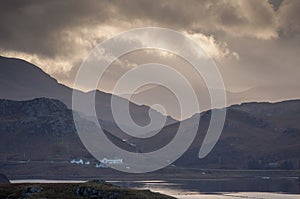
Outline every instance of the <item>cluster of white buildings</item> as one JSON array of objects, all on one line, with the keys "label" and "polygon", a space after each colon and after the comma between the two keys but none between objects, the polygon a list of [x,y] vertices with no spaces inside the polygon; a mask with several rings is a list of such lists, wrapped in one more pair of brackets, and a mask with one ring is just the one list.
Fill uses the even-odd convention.
[{"label": "cluster of white buildings", "polygon": [[[95,165],[96,168],[108,168],[107,164],[108,165],[117,164],[123,164],[123,160],[121,158],[117,158],[113,159],[104,158],[97,163]],[[92,163],[89,161],[85,161],[82,159],[73,159],[69,162],[72,164],[83,165],[89,165]]]},{"label": "cluster of white buildings", "polygon": [[69,162],[72,164],[86,165],[90,165],[90,161],[85,161],[82,159],[73,159]]},{"label": "cluster of white buildings", "polygon": [[108,168],[108,166],[107,165],[100,162],[98,163],[96,163],[95,167],[98,168]]},{"label": "cluster of white buildings", "polygon": [[103,158],[104,159],[100,160],[101,163],[106,164],[122,164],[123,162],[123,160],[119,158],[115,159],[111,159]]}]

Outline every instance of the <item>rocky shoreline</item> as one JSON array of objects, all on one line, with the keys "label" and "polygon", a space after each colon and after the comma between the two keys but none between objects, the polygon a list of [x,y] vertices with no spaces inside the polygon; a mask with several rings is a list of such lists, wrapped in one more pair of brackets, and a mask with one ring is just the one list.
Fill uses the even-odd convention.
[{"label": "rocky shoreline", "polygon": [[149,190],[138,190],[120,187],[106,182],[101,180],[95,180],[84,183],[40,183],[28,184],[30,183],[14,184],[4,183],[0,184],[0,198],[8,198],[12,199],[27,198],[39,198],[48,199],[52,198],[83,199],[134,199],[174,199],[174,197],[169,196],[158,193],[152,192]]}]

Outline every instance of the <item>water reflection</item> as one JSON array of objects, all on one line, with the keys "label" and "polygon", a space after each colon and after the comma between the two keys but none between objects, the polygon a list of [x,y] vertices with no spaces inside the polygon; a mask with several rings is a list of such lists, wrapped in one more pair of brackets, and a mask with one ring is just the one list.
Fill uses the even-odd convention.
[{"label": "water reflection", "polygon": [[[218,198],[227,199],[246,198],[283,199],[287,198],[292,199],[300,199],[300,183],[298,177],[279,177],[275,178],[265,177],[252,177],[248,178],[233,178],[199,179],[190,179],[166,181],[159,180],[143,181],[108,181],[114,184],[125,187],[139,189],[149,189],[152,191],[159,192],[164,194],[171,195],[177,198],[184,199]],[[86,181],[54,180],[42,180],[38,179],[36,180],[11,180],[12,183],[82,183]]]},{"label": "water reflection", "polygon": [[[300,194],[300,184],[297,178],[271,178],[259,177],[253,178],[242,178],[210,179],[203,179],[199,180],[195,179],[191,179],[168,181],[148,181],[118,182],[114,182],[115,184],[131,188],[135,188],[150,189],[154,191],[159,191],[164,193],[182,195],[195,195],[195,193],[209,194],[210,193],[222,193],[249,192],[268,192],[279,193]],[[300,195],[297,196],[300,198]]]}]

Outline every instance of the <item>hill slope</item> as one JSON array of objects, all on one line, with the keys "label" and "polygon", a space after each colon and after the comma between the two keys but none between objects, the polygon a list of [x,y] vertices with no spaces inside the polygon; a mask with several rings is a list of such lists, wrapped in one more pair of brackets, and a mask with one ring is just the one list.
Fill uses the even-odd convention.
[{"label": "hill slope", "polygon": [[[57,100],[45,98],[38,98],[33,100],[23,101],[0,100],[0,133],[1,137],[0,142],[0,160],[17,162],[30,160],[33,161],[51,161],[55,160],[60,161],[68,161],[75,157],[85,157],[92,160],[93,159],[81,142],[77,134],[73,118],[73,112],[65,105],[61,102]],[[130,146],[119,138],[110,133],[105,131],[110,139],[115,143],[128,150],[135,150]],[[90,126],[92,126],[89,121],[82,120]]]},{"label": "hill slope", "polygon": [[[201,168],[225,168],[254,169],[258,168],[262,169],[269,168],[300,168],[300,104],[300,100],[292,100],[275,103],[247,103],[239,105],[235,105],[227,108],[227,114],[224,127],[219,141],[209,155],[203,159],[198,159],[198,153],[209,124],[211,111],[202,112],[197,136],[189,149],[175,164],[178,165]],[[162,132],[151,138],[142,140],[138,139],[131,139],[130,142],[135,143],[141,151],[146,152],[159,149],[169,142],[174,137],[180,123],[176,123],[165,127]],[[190,128],[193,128],[195,117],[182,121],[191,124]]]},{"label": "hill slope", "polygon": [[[57,82],[57,80],[53,78],[38,67],[30,63],[20,59],[0,57],[0,99],[22,100],[26,100],[43,97],[57,99],[66,104],[68,108],[72,108],[72,93],[73,89]],[[95,95],[96,104],[95,108],[99,119],[104,122],[106,127],[117,135],[122,134],[121,130],[116,126],[113,118],[110,103],[111,105],[111,94],[97,90],[86,93],[79,91],[83,96]],[[133,119],[137,124],[145,125],[150,122],[149,114],[148,113],[150,109],[149,106],[137,105],[129,101],[130,107],[130,112]],[[166,117],[156,111],[152,111],[156,116],[162,119]],[[173,123],[176,121],[167,116],[167,124]],[[117,97],[120,103],[127,100],[121,97]]]},{"label": "hill slope", "polygon": [[[300,134],[300,100],[294,100],[274,104],[266,103],[249,103],[232,106],[227,109],[227,116],[222,134],[217,144],[210,154],[205,158],[200,160],[197,156],[210,118],[210,111],[202,113],[197,136],[190,148],[175,164],[188,167],[207,168],[240,168],[244,169],[248,168],[252,169],[259,168],[299,168]],[[68,161],[72,158],[77,157],[83,157],[93,161],[93,159],[81,143],[76,133],[72,116],[72,111],[59,101],[51,99],[41,98],[28,101],[22,101],[0,100],[0,132],[1,136],[0,143],[0,158],[1,162],[18,161],[26,161],[29,159],[32,161]],[[130,138],[129,142],[125,142],[108,131],[105,131],[110,140],[120,147],[133,152],[143,152],[156,150],[168,143],[174,136],[178,127],[179,123],[175,123],[166,127],[159,133],[151,138],[143,139]],[[182,122],[192,123],[194,117]]]}]

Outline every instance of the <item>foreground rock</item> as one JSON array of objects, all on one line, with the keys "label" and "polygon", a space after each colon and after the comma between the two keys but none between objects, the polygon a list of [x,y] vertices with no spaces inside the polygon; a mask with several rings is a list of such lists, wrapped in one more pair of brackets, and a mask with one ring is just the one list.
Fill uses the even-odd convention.
[{"label": "foreground rock", "polygon": [[38,186],[37,187],[33,186],[28,186],[30,187],[27,187],[23,190],[22,195],[21,199],[22,198],[30,197],[35,193],[41,193],[43,190],[44,189]]},{"label": "foreground rock", "polygon": [[150,190],[136,190],[132,189],[124,188],[107,183],[103,181],[92,181],[85,183],[51,184],[0,184],[0,198],[8,198],[12,199],[23,198],[52,198],[81,199],[79,198],[86,199],[128,199],[126,198],[135,199],[175,199],[172,197],[168,196],[158,193],[151,192]]}]

